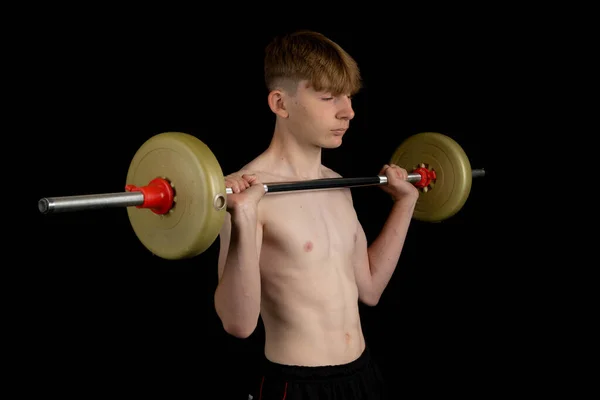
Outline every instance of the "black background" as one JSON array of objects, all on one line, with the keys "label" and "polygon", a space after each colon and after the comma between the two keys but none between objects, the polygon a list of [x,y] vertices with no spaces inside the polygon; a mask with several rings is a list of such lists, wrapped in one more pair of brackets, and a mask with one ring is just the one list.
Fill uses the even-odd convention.
[{"label": "black background", "polygon": [[[486,23],[414,29],[333,28],[330,24],[286,24],[257,28],[251,24],[212,28],[196,24],[110,22],[80,20],[54,25],[38,34],[29,50],[45,67],[30,75],[29,87],[35,88],[34,105],[37,155],[32,168],[38,176],[29,202],[34,218],[35,245],[23,254],[27,284],[14,301],[28,310],[19,314],[24,368],[42,391],[77,399],[88,393],[131,395],[167,394],[170,399],[187,392],[190,397],[205,398],[207,390],[217,389],[221,398],[247,398],[248,386],[257,382],[256,365],[264,340],[262,325],[245,341],[225,334],[213,308],[218,242],[193,260],[166,261],[152,255],[137,240],[123,209],[88,211],[71,214],[39,215],[36,206],[38,198],[122,191],[130,161],[139,146],[152,135],[170,130],[194,134],[211,148],[225,173],[238,169],[265,148],[272,135],[273,123],[262,78],[263,48],[274,34],[297,28],[318,29],[339,43],[358,60],[366,88],[354,98],[355,117],[340,149],[323,151],[323,163],[345,176],[369,176],[377,173],[403,139],[421,131],[437,131],[452,137],[466,150],[473,168],[486,168],[487,176],[474,182],[465,207],[456,216],[437,224],[413,221],[396,273],[376,308],[361,307],[365,335],[384,373],[399,393],[475,393],[484,387],[500,390],[517,377],[501,367],[512,350],[514,330],[508,323],[506,281],[513,278],[517,267],[505,264],[506,240],[498,240],[507,217],[499,206],[501,189],[493,153],[512,139],[507,127],[514,107],[504,100],[512,82],[513,54],[504,35],[486,29]],[[355,207],[370,242],[376,237],[389,211],[390,198],[377,187],[353,189]]]}]

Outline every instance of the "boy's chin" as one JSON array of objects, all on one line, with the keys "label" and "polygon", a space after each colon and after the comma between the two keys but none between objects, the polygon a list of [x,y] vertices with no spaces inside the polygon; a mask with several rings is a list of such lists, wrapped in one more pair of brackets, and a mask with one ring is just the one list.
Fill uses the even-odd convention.
[{"label": "boy's chin", "polygon": [[321,147],[325,149],[334,149],[340,147],[342,144],[342,140],[340,137],[338,140],[330,141],[326,142],[321,144]]}]

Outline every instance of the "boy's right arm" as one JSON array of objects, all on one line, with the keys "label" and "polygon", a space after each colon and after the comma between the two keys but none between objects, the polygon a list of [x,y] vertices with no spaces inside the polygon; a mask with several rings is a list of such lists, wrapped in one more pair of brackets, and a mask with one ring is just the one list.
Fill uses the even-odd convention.
[{"label": "boy's right arm", "polygon": [[234,336],[242,338],[250,336],[256,328],[260,312],[261,294],[261,284],[259,264],[260,249],[262,240],[262,227],[258,221],[257,204],[264,192],[260,183],[253,194],[247,193],[249,200],[235,200],[235,195],[228,195],[228,211],[220,235],[220,246],[218,262],[218,282],[214,298],[216,311],[223,324],[225,331]]}]

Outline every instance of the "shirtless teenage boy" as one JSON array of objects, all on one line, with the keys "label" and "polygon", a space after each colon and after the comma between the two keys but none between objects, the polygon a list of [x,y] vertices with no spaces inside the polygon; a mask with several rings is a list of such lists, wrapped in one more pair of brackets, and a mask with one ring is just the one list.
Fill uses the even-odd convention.
[{"label": "shirtless teenage boy", "polygon": [[394,199],[388,218],[377,238],[369,245],[353,206],[350,188],[265,195],[263,182],[294,181],[341,176],[321,163],[322,149],[332,149],[340,146],[354,116],[351,98],[361,87],[360,72],[354,59],[334,42],[317,32],[301,31],[275,38],[265,49],[265,81],[269,90],[268,104],[275,116],[274,132],[269,146],[239,171],[226,176],[226,185],[235,192],[227,197],[227,217],[221,233],[215,308],[226,332],[240,338],[251,336],[261,316],[265,330],[264,357],[260,382],[256,383],[254,399],[382,399],[384,388],[381,376],[369,353],[362,331],[358,301],[373,307],[377,304],[398,263],[418,195],[417,189],[407,181],[407,171],[395,165],[384,165],[379,174],[388,176],[388,184],[380,187]]}]

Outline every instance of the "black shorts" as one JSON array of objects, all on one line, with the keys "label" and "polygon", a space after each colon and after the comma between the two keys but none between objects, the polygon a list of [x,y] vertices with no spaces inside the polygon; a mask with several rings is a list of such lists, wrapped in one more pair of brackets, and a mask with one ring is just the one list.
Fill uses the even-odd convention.
[{"label": "black shorts", "polygon": [[367,347],[360,357],[354,361],[341,365],[311,367],[305,366],[292,366],[278,364],[263,358],[261,368],[261,374],[259,380],[253,388],[253,393],[248,398],[254,400],[364,400],[380,400],[387,399],[382,376]]}]

